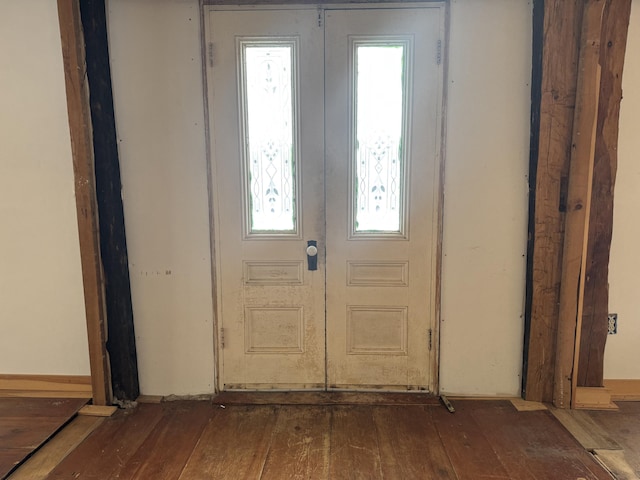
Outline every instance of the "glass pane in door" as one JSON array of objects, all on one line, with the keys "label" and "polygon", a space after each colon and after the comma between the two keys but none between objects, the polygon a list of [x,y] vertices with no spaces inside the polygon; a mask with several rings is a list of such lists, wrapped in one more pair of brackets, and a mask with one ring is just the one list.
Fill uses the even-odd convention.
[{"label": "glass pane in door", "polygon": [[243,166],[245,193],[245,212],[248,234],[273,233],[297,233],[296,210],[296,183],[295,98],[295,40],[256,40],[240,41],[241,112],[244,144]]},{"label": "glass pane in door", "polygon": [[403,145],[406,111],[406,56],[407,42],[369,41],[354,42],[355,92],[355,180],[355,218],[354,233],[403,233],[404,188],[406,159]]}]

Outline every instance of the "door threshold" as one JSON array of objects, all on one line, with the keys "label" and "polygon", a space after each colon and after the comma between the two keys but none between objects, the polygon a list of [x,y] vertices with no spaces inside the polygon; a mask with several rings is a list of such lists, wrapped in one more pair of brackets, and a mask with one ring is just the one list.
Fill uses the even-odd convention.
[{"label": "door threshold", "polygon": [[299,391],[279,392],[234,392],[229,391],[220,393],[212,399],[213,404],[228,405],[382,405],[420,405],[439,406],[439,400],[437,396],[423,392],[364,392],[342,391],[311,391],[303,392]]}]

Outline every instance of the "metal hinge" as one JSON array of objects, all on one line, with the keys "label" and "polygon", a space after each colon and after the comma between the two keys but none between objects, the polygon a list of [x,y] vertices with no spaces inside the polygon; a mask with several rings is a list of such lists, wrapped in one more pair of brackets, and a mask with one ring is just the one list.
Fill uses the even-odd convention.
[{"label": "metal hinge", "polygon": [[210,67],[212,68],[214,65],[214,47],[213,42],[209,42],[208,45],[208,62]]},{"label": "metal hinge", "polygon": [[432,351],[433,343],[433,330],[430,328],[428,332],[428,341],[429,351]]},{"label": "metal hinge", "polygon": [[324,11],[322,6],[318,4],[317,9],[317,23],[318,27],[322,27],[323,25],[323,15]]},{"label": "metal hinge", "polygon": [[436,54],[437,65],[440,65],[442,60],[442,41],[440,40],[438,40],[437,45],[437,56]]},{"label": "metal hinge", "polygon": [[220,331],[220,342],[221,348],[223,348],[225,347],[225,343],[224,328],[221,328]]}]

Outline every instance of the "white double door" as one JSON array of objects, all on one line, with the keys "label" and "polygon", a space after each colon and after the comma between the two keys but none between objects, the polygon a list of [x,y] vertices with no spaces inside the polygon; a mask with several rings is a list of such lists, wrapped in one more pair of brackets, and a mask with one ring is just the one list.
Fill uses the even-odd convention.
[{"label": "white double door", "polygon": [[428,4],[423,8],[323,9],[312,8],[228,10],[213,9],[207,12],[207,76],[210,118],[215,271],[217,293],[219,385],[222,390],[338,389],[429,390],[435,371],[436,258],[438,233],[439,151],[442,75],[439,57],[444,12],[440,5]]}]

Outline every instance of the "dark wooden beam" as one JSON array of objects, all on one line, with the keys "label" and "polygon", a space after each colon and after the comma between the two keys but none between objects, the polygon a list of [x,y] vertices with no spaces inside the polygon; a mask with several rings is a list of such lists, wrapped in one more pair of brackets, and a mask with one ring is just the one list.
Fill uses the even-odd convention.
[{"label": "dark wooden beam", "polygon": [[[525,368],[523,374],[523,396],[529,401],[552,401],[558,319],[566,199],[577,80],[578,49],[581,32],[584,0],[538,0],[534,7],[534,55],[542,55],[541,59],[534,57],[533,85],[535,89],[536,75],[540,76],[539,100],[532,95],[532,115],[539,113],[538,126],[532,117],[532,151],[530,165],[530,209],[527,275],[527,298],[525,314]],[[540,27],[540,14],[544,17]]]},{"label": "dark wooden beam", "polygon": [[115,398],[122,401],[135,400],[139,394],[139,385],[127,249],[121,188],[121,181],[113,103],[108,44],[105,0],[82,0],[80,7],[86,45],[87,72],[90,94],[91,119],[93,126],[93,148],[95,159],[95,171],[100,232],[100,248],[104,270],[108,332],[107,348],[110,360],[113,393]]},{"label": "dark wooden beam", "polygon": [[87,82],[84,43],[79,7],[79,0],[57,0],[63,58],[70,132],[72,150],[81,262],[83,281],[93,400],[95,405],[106,405],[111,403],[110,382],[105,342],[106,334],[105,330],[106,316],[103,275],[101,263],[94,168],[92,128],[89,104],[89,87]]},{"label": "dark wooden beam", "polygon": [[593,181],[586,274],[585,290],[578,369],[578,386],[593,387],[602,387],[604,378],[604,353],[607,336],[607,321],[609,309],[608,288],[608,272],[613,222],[613,198],[617,164],[617,150],[620,104],[622,97],[622,78],[631,6],[631,0],[607,0],[604,13],[600,55],[601,75]]}]

